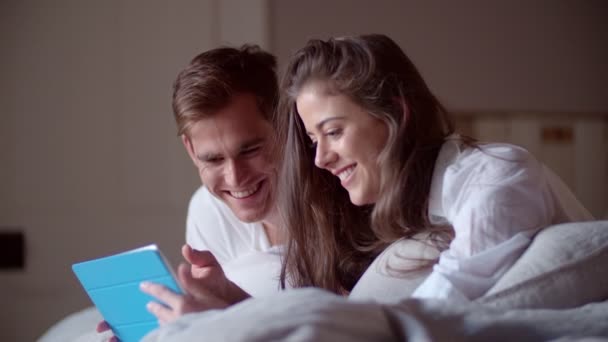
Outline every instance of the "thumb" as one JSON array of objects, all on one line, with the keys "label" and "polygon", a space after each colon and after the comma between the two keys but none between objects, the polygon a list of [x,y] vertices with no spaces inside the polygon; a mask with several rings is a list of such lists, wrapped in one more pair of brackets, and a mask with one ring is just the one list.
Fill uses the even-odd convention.
[{"label": "thumb", "polygon": [[209,292],[204,285],[204,282],[202,282],[198,279],[195,279],[192,274],[188,265],[184,263],[181,263],[178,268],[178,279],[182,287],[186,292],[186,293],[194,296],[198,298],[205,297],[209,296]]},{"label": "thumb", "polygon": [[218,262],[214,255],[209,251],[200,251],[192,249],[189,245],[185,244],[182,248],[182,254],[186,261],[190,263],[191,265],[201,267],[219,266]]},{"label": "thumb", "polygon": [[191,274],[190,267],[184,263],[181,263],[178,267],[178,271],[177,273],[179,281],[183,289],[187,290],[188,285],[191,283],[191,279],[193,278]]}]

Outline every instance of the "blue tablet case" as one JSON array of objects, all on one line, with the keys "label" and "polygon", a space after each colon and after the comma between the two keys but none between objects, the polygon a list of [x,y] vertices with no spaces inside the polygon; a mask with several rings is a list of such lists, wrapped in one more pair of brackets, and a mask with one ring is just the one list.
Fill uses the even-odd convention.
[{"label": "blue tablet case", "polygon": [[72,265],[72,269],[92,301],[111,328],[114,334],[121,342],[136,342],[158,326],[157,318],[146,310],[146,304],[155,299],[139,290],[139,285],[143,280],[161,284],[178,293],[184,293],[180,288],[170,265],[155,244],[144,247],[118,254],[79,263]]}]

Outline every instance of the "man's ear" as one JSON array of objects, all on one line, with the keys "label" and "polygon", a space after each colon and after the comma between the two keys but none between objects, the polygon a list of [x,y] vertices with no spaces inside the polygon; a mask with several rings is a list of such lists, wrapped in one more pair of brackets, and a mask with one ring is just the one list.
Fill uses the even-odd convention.
[{"label": "man's ear", "polygon": [[190,139],[186,134],[182,134],[181,137],[182,142],[188,154],[195,166],[198,166],[197,161],[198,160],[196,157],[191,140]]}]

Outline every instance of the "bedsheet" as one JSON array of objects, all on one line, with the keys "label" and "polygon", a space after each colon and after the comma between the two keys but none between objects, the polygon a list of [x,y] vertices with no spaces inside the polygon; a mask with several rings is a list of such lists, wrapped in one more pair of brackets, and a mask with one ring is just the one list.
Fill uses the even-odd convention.
[{"label": "bedsheet", "polygon": [[300,289],[285,292],[269,298],[251,299],[227,309],[187,315],[171,324],[166,325],[146,336],[144,342],[181,341],[391,341],[546,341],[562,339],[571,340],[608,340],[608,301],[588,304],[578,308],[562,310],[534,309],[500,310],[474,303],[454,305],[448,301],[408,299],[397,304],[385,305],[372,302],[356,302],[316,289]]},{"label": "bedsheet", "polygon": [[[475,303],[456,304],[441,300],[419,299],[407,299],[395,304],[381,304],[373,302],[358,302],[317,289],[292,289],[267,298],[252,298],[224,310],[215,310],[187,315],[152,332],[144,338],[143,342],[240,341],[489,341],[596,341],[608,341],[608,301],[592,303],[574,309],[529,309],[501,310]],[[72,327],[75,331],[59,331],[55,334],[49,334],[41,341],[48,342],[63,341],[69,335],[69,341],[86,342],[97,342],[106,341],[109,335],[94,333],[94,325],[100,317],[92,308],[73,316],[78,322],[71,321],[64,327]]]}]

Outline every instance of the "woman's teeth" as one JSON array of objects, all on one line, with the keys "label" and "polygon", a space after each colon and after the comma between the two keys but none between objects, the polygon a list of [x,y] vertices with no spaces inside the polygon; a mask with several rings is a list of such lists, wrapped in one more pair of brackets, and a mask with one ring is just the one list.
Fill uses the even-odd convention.
[{"label": "woman's teeth", "polygon": [[355,167],[353,166],[351,167],[350,167],[341,172],[337,175],[340,180],[342,181],[346,179],[354,170]]}]

